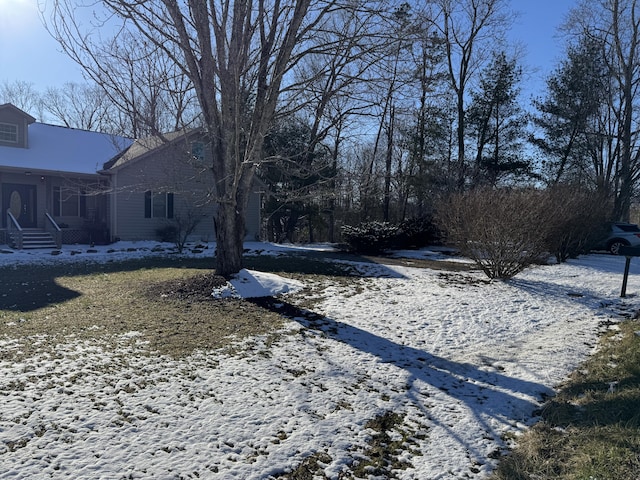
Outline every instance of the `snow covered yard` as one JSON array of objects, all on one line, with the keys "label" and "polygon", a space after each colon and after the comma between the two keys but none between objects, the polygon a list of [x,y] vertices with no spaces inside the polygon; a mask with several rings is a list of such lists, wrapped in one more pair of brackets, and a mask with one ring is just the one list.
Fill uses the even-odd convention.
[{"label": "snow covered yard", "polygon": [[[488,282],[482,274],[363,263],[354,264],[364,275],[359,279],[308,280],[305,290],[280,297],[267,305],[292,317],[281,332],[245,340],[232,354],[219,351],[200,351],[179,360],[152,353],[138,331],[119,336],[117,343],[70,339],[65,343],[15,362],[10,354],[26,339],[0,337],[0,478],[149,479],[207,478],[252,479],[281,478],[304,461],[318,465],[317,478],[352,478],[354,465],[370,452],[370,441],[381,432],[404,444],[386,467],[368,470],[372,478],[431,479],[483,478],[490,472],[505,445],[504,434],[517,432],[535,420],[534,413],[551,390],[596,347],[598,332],[640,308],[640,260],[633,261],[626,299],[619,298],[624,258],[592,254],[562,265],[531,268],[509,282]],[[87,254],[61,255],[54,259],[32,253],[0,254],[0,262],[87,261]],[[371,421],[391,412],[401,419],[384,432],[373,431]],[[261,286],[278,291],[298,288],[297,283],[270,277]],[[286,253],[288,248],[254,245],[250,247],[265,256]],[[150,250],[124,251],[122,255],[150,254]],[[422,251],[420,255],[439,259],[437,252]],[[91,258],[101,260],[108,254],[97,250]],[[27,339],[36,345],[45,337]]]}]

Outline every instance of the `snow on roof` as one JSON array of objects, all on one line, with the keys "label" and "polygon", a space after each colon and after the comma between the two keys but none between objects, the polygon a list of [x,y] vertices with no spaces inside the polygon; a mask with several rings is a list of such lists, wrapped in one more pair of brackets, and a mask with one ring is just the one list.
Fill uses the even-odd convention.
[{"label": "snow on roof", "polygon": [[0,146],[0,167],[8,167],[21,168],[27,170],[46,170],[60,172],[87,174],[95,174],[101,169],[103,164],[131,145],[133,140],[123,137],[107,134],[40,123],[33,123],[28,129],[28,149]]}]

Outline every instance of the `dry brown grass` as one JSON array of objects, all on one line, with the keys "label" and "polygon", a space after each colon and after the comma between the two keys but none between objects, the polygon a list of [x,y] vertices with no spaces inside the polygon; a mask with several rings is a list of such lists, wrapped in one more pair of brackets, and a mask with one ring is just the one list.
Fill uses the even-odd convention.
[{"label": "dry brown grass", "polygon": [[[46,267],[26,267],[15,269],[3,269],[0,278],[0,337],[20,339],[22,344],[19,350],[12,349],[11,355],[28,355],[32,353],[32,338],[46,336],[51,346],[69,339],[99,338],[106,340],[131,332],[140,332],[142,340],[148,342],[150,350],[173,356],[187,355],[196,350],[208,350],[223,347],[231,341],[272,331],[282,325],[283,317],[251,303],[236,299],[216,299],[205,293],[224,280],[203,268],[202,262],[185,262],[148,261],[106,265],[90,264],[82,266]],[[43,348],[39,341],[38,350]]]},{"label": "dry brown grass", "polygon": [[[230,298],[216,299],[211,296],[211,290],[225,281],[212,270],[213,261],[208,258],[186,258],[166,256],[117,262],[79,262],[71,264],[33,265],[0,268],[0,339],[11,339],[20,343],[19,348],[0,350],[0,357],[18,360],[20,356],[31,355],[46,348],[55,349],[56,344],[71,340],[98,339],[102,342],[114,341],[125,334],[138,331],[141,340],[147,342],[149,351],[179,357],[201,350],[220,349],[237,340],[277,331],[286,319],[282,314],[254,302]],[[353,268],[318,255],[277,257],[260,256],[246,257],[247,267],[278,274],[316,285],[330,277],[335,281],[351,282],[357,274]]]},{"label": "dry brown grass", "polygon": [[[33,265],[0,268],[0,338],[17,339],[21,347],[0,352],[0,356],[20,357],[72,339],[97,339],[109,341],[131,332],[139,332],[142,340],[148,342],[149,350],[177,357],[187,355],[197,350],[209,350],[225,347],[232,341],[276,331],[284,322],[282,314],[258,303],[236,299],[214,299],[209,293],[225,281],[213,272],[211,258],[189,259],[168,256],[115,262],[79,262],[71,264]],[[355,260],[374,263],[389,263],[441,269],[470,269],[468,264],[417,260],[364,257],[342,254],[312,254],[284,257],[256,256],[246,258],[247,267],[295,278],[316,287],[330,277],[333,282],[354,282],[354,276],[360,276],[353,267],[335,260]],[[299,299],[300,306],[312,307],[313,296]]]}]

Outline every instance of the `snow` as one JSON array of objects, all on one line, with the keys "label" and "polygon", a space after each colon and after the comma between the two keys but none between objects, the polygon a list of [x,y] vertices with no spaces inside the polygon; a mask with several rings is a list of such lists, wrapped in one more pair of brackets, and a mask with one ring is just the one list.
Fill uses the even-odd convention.
[{"label": "snow", "polygon": [[251,298],[276,296],[282,294],[298,292],[304,288],[304,283],[290,279],[286,279],[278,275],[255,271],[246,269],[242,269],[239,273],[233,276],[225,287],[213,292],[214,295],[222,298],[228,297]]},{"label": "snow", "polygon": [[[102,168],[104,163],[132,144],[133,140],[122,137],[106,134],[35,122],[29,126],[29,149],[0,146],[0,155],[3,167],[11,167],[23,171],[34,171],[33,173],[49,171],[72,173],[95,174]],[[89,157],[86,152],[93,152]]]},{"label": "snow", "polygon": [[[496,452],[503,451],[505,433],[518,433],[535,421],[534,412],[559,383],[596,348],[598,335],[609,325],[639,309],[640,259],[632,260],[626,299],[619,298],[625,259],[608,255],[587,255],[566,264],[532,267],[508,282],[489,281],[479,272],[455,272],[378,264],[352,263],[363,274],[359,279],[322,281],[309,277],[304,291],[299,281],[246,270],[230,282],[228,294],[245,295],[292,292],[315,299],[314,316],[301,312],[277,334],[242,341],[232,354],[219,351],[194,352],[190,357],[178,360],[149,353],[137,331],[121,336],[115,349],[107,342],[73,340],[57,345],[56,350],[13,362],[1,353],[20,350],[20,339],[0,338],[0,479],[60,478],[88,479],[151,478],[265,479],[289,471],[311,455],[323,453],[322,474],[337,480],[355,460],[366,456],[367,442],[375,432],[365,427],[369,420],[390,410],[405,417],[402,426],[390,435],[397,438],[404,432],[410,439],[400,455],[411,467],[392,471],[397,479],[482,479],[494,468]],[[126,256],[167,255],[155,244],[119,244],[108,247],[74,247],[56,256],[33,252],[0,253],[0,264],[113,260]],[[248,244],[249,254],[282,255],[302,247]],[[413,257],[445,258],[441,251],[422,250]],[[289,294],[278,297],[282,309],[297,298]],[[212,255],[213,247],[202,251],[185,255]],[[315,251],[330,251],[330,246],[313,246]],[[30,338],[35,345],[47,338]]]}]

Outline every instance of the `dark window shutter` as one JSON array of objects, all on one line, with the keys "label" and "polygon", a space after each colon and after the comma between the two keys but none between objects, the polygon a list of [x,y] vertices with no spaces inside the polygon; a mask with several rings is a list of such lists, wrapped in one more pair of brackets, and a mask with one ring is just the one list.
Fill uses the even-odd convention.
[{"label": "dark window shutter", "polygon": [[174,194],[172,193],[167,193],[167,218],[171,219],[174,218]]},{"label": "dark window shutter", "polygon": [[151,191],[145,191],[144,197],[145,201],[145,205],[144,207],[145,209],[144,214],[145,218],[151,218],[152,207],[151,196]]}]

